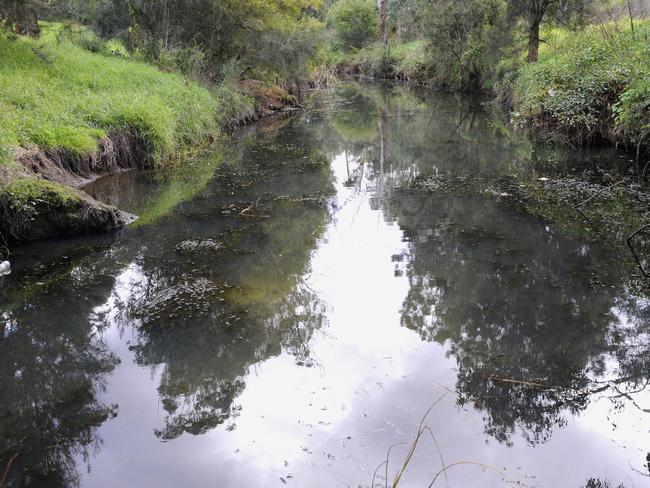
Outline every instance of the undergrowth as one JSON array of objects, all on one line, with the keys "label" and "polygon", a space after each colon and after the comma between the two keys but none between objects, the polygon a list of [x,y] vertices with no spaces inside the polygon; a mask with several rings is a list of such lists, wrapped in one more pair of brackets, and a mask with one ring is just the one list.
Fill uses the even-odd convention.
[{"label": "undergrowth", "polygon": [[381,43],[375,43],[349,54],[332,53],[328,61],[334,65],[343,66],[353,65],[358,67],[359,74],[371,78],[399,80],[417,84],[423,84],[430,80],[434,71],[427,55],[427,43],[421,39],[406,43],[392,43],[387,48]]},{"label": "undergrowth", "polygon": [[531,123],[533,127],[552,130],[582,145],[600,139],[607,139],[613,142],[623,142],[637,147],[648,146],[650,131],[650,20],[636,23],[634,31],[628,27],[620,26],[615,35],[606,35],[600,26],[592,26],[579,33],[566,37],[541,51],[539,62],[522,67],[514,86],[515,104],[516,109],[515,120]]}]

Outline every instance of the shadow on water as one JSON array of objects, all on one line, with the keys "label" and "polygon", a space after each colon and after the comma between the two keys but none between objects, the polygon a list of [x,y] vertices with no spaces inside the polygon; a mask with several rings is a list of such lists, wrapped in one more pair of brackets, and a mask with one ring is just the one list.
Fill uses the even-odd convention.
[{"label": "shadow on water", "polygon": [[[408,290],[399,312],[402,327],[416,333],[424,343],[440,343],[457,367],[455,390],[457,406],[481,412],[486,436],[510,447],[518,434],[532,446],[546,443],[571,415],[584,411],[597,396],[610,398],[613,409],[635,408],[646,414],[642,399],[650,372],[650,304],[628,275],[619,252],[593,239],[566,236],[553,225],[483,195],[439,195],[405,189],[421,175],[504,175],[514,178],[538,177],[544,171],[576,171],[595,156],[535,144],[512,132],[477,101],[446,96],[424,97],[405,90],[350,85],[315,97],[313,109],[294,119],[243,131],[226,151],[163,175],[134,172],[99,180],[86,189],[96,197],[142,216],[138,224],[111,236],[60,240],[26,246],[11,260],[15,271],[0,289],[0,467],[9,465],[7,486],[78,484],[81,458],[90,463],[103,444],[97,428],[120,412],[105,389],[106,380],[124,358],[107,347],[107,337],[116,335],[139,367],[151,369],[164,418],[152,434],[162,441],[206,434],[221,426],[234,429],[251,368],[286,353],[299,368],[320,367],[313,350],[316,332],[330,328],[328,305],[309,280],[313,258],[346,202],[334,195],[335,176],[352,193],[368,193],[371,208],[402,232],[405,251],[392,255],[396,279],[407,279]],[[336,176],[328,162],[344,157],[345,172]],[[619,153],[597,153],[603,162],[610,156],[619,164]]]}]

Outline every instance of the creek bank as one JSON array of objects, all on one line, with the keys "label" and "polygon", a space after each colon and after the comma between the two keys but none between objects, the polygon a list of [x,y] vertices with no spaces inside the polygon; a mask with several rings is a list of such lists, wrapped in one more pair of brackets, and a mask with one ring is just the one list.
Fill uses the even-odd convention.
[{"label": "creek bank", "polygon": [[[91,153],[79,154],[63,148],[43,149],[36,146],[14,148],[13,153],[13,165],[5,166],[0,176],[0,236],[8,244],[38,240],[61,235],[97,233],[123,227],[135,221],[138,217],[96,200],[79,188],[101,177],[136,169],[157,168],[150,145],[132,129],[127,128],[119,131],[113,130],[98,142],[97,150]],[[243,111],[227,124],[231,128],[272,116],[292,114],[301,108],[297,98],[279,87],[248,79],[238,84],[243,94],[251,101],[249,110]],[[206,141],[209,146],[218,143],[215,135]],[[189,157],[205,148],[189,148]]]},{"label": "creek bank", "polygon": [[136,220],[136,216],[99,202],[78,189],[56,184],[43,179],[31,178],[19,178],[0,189],[0,231],[6,243],[30,241],[58,235],[92,233],[115,229],[127,225]]}]

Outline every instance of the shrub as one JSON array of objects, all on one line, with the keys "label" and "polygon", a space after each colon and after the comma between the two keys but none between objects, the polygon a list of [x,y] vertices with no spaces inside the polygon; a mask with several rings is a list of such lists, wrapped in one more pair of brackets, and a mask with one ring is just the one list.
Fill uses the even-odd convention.
[{"label": "shrub", "polygon": [[377,42],[360,50],[353,55],[343,57],[337,60],[340,64],[352,63],[358,66],[361,75],[373,78],[383,78],[396,79],[416,84],[425,84],[430,80],[434,69],[429,60],[427,53],[427,45],[425,41],[413,41],[408,43],[398,44],[392,44],[386,49],[382,43]]}]

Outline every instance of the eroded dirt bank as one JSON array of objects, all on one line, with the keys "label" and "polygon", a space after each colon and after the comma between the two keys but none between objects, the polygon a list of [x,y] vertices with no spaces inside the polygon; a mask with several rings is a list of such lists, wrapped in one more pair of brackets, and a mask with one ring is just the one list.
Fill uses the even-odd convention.
[{"label": "eroded dirt bank", "polygon": [[[0,168],[0,240],[6,248],[21,242],[32,241],[62,235],[96,233],[122,227],[136,220],[136,216],[96,200],[79,189],[97,178],[130,170],[150,168],[154,162],[151,149],[145,140],[129,128],[118,131],[112,131],[98,142],[98,147],[95,152],[82,155],[63,149],[42,149],[35,146],[15,148],[13,152],[14,166]],[[237,119],[230,121],[230,127],[251,123],[265,117],[293,113],[301,108],[297,97],[278,87],[270,87],[260,82],[249,81],[241,83],[242,88],[253,101],[249,110],[238,114]]]}]

